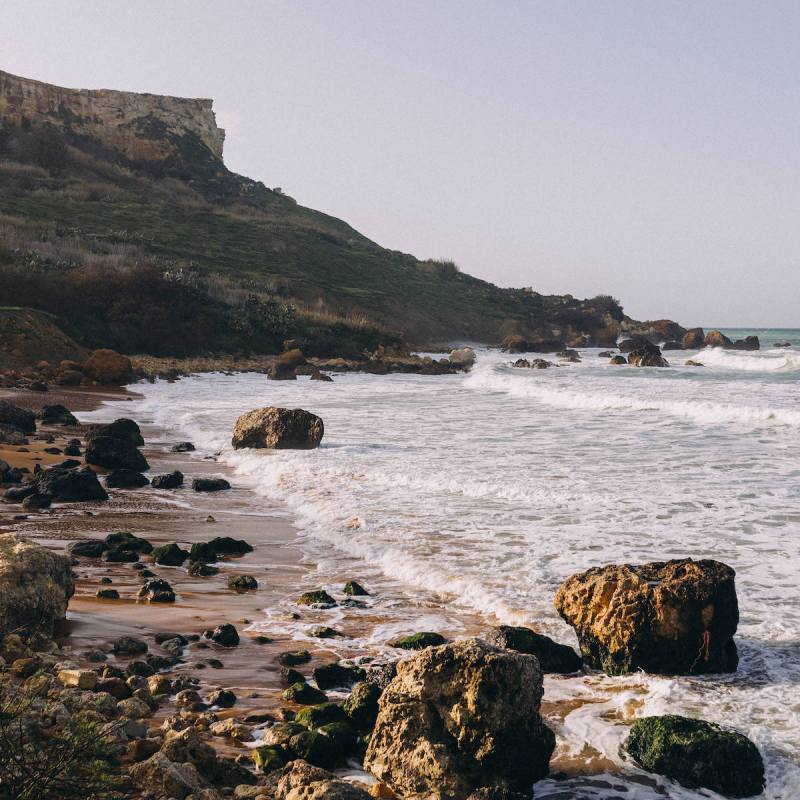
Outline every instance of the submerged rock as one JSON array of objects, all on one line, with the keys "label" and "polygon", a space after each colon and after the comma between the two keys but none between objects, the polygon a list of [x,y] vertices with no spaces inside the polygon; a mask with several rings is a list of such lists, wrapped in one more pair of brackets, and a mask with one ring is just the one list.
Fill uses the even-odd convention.
[{"label": "submerged rock", "polygon": [[739,617],[733,569],[718,561],[685,559],[639,565],[612,565],[594,568],[570,577],[558,588],[554,604],[559,613],[576,631],[584,660],[590,666],[612,675],[624,674],[638,670],[659,674],[698,674],[735,671],[739,659],[733,638]]},{"label": "submerged rock", "polygon": [[324,426],[321,418],[303,409],[289,409],[274,407],[268,407],[248,412],[239,417],[234,427],[232,442],[234,449],[251,448],[292,449],[312,449],[318,447],[324,435]]},{"label": "submerged rock", "polygon": [[539,661],[542,671],[546,673],[568,674],[580,670],[582,662],[580,656],[569,646],[560,644],[545,636],[525,627],[499,626],[490,630],[484,637],[487,642],[496,647],[508,649],[536,656]]},{"label": "submerged rock", "polygon": [[762,758],[755,744],[742,734],[725,730],[709,722],[675,715],[645,717],[636,721],[623,747],[641,767],[649,771],[666,776],[689,788],[706,788],[724,796],[739,798],[760,794],[766,785]]},{"label": "submerged rock", "polygon": [[15,534],[0,534],[0,637],[9,633],[41,633],[52,636],[54,624],[65,617],[68,602],[74,592],[74,583],[71,573],[71,559]]},{"label": "submerged rock", "polygon": [[430,800],[462,800],[481,787],[500,787],[529,793],[532,783],[547,774],[555,736],[541,719],[542,675],[536,657],[495,648],[480,640],[474,639],[426,649],[398,664],[397,675],[381,696],[377,720],[368,745],[364,767],[399,793],[424,796]]}]

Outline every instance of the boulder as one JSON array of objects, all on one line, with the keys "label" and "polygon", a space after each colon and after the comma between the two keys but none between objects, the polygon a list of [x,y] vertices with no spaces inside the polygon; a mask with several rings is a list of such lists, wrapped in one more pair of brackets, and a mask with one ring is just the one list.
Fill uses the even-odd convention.
[{"label": "boulder", "polygon": [[610,359],[609,363],[613,365],[627,365],[627,359],[623,356],[619,355],[615,355]]},{"label": "boulder", "polygon": [[355,685],[349,696],[342,702],[342,708],[355,728],[365,733],[370,732],[374,727],[379,708],[378,702],[383,690],[373,683],[362,682]]},{"label": "boulder", "polygon": [[740,340],[736,340],[733,344],[732,348],[736,350],[755,351],[760,350],[760,341],[758,336],[751,335]]},{"label": "boulder", "polygon": [[422,632],[398,638],[389,642],[389,646],[406,650],[421,650],[428,647],[441,645],[445,644],[446,639],[438,633],[430,632]]},{"label": "boulder", "polygon": [[474,349],[470,347],[465,347],[450,351],[449,360],[452,365],[462,369],[468,369],[472,367],[476,360],[476,355]]},{"label": "boulder", "polygon": [[185,442],[180,442],[170,448],[170,452],[175,453],[192,452],[196,450],[195,445],[191,442],[187,441]]},{"label": "boulder", "polygon": [[13,533],[0,534],[0,636],[13,632],[40,633],[48,636],[52,634],[54,624],[65,617],[68,602],[74,592],[74,583],[71,573],[71,559]]},{"label": "boulder", "polygon": [[242,555],[253,552],[253,547],[244,540],[234,538],[227,536],[215,537],[207,544],[218,554],[225,555]]},{"label": "boulder", "polygon": [[110,349],[99,349],[91,353],[83,366],[83,374],[91,380],[104,385],[122,385],[130,381],[133,371],[130,359]]},{"label": "boulder", "polygon": [[555,597],[555,606],[562,618],[576,630],[584,662],[613,676],[641,670],[657,674],[699,674],[735,671],[738,663],[737,650],[733,639],[739,617],[733,569],[718,561],[685,559],[639,565],[609,565],[573,575],[561,584]]},{"label": "boulder", "polygon": [[73,427],[80,425],[77,419],[65,406],[59,404],[43,406],[41,413],[41,420],[43,424],[53,424]]},{"label": "boulder", "polygon": [[111,423],[105,424],[94,425],[89,428],[85,435],[87,441],[99,437],[107,437],[125,440],[137,447],[144,446],[144,441],[139,426],[135,421],[127,418],[119,418]]},{"label": "boulder", "polygon": [[139,488],[150,483],[149,479],[139,472],[135,470],[124,468],[116,468],[106,478],[106,486],[110,488]]},{"label": "boulder", "polygon": [[153,552],[153,547],[149,541],[142,537],[139,537],[127,531],[119,531],[107,535],[104,541],[108,548],[120,551],[149,554]]},{"label": "boulder", "polygon": [[4,400],[0,400],[0,424],[8,426],[23,434],[35,432],[36,428],[35,414],[32,412],[10,403]]},{"label": "boulder", "polygon": [[315,705],[326,702],[327,697],[323,691],[312,686],[305,682],[299,682],[292,685],[283,692],[283,698],[288,701],[304,705]]},{"label": "boulder", "polygon": [[89,470],[72,470],[54,467],[40,473],[34,483],[38,494],[48,496],[58,502],[73,502],[104,501],[108,499],[108,495],[95,474]]},{"label": "boulder", "polygon": [[569,646],[560,644],[545,636],[525,627],[497,626],[486,633],[483,638],[490,644],[496,647],[513,650],[536,656],[544,673],[569,674],[580,670],[582,662],[580,656]]},{"label": "boulder", "polygon": [[175,543],[171,543],[155,548],[152,553],[155,564],[167,566],[181,566],[189,557],[189,551],[183,549]]},{"label": "boulder", "polygon": [[629,353],[641,347],[653,344],[646,337],[637,335],[623,340],[617,346],[621,353]]},{"label": "boulder", "polygon": [[101,540],[89,539],[72,542],[67,545],[67,550],[71,555],[79,557],[100,558],[108,548],[105,542]]},{"label": "boulder", "polygon": [[320,371],[318,368],[314,368],[310,375],[310,380],[314,381],[329,382],[333,382],[333,378],[329,375]]},{"label": "boulder", "polygon": [[195,478],[192,482],[192,489],[197,492],[202,492],[209,493],[218,491],[229,490],[231,487],[230,483],[226,480],[222,478]]},{"label": "boulder", "polygon": [[762,794],[765,784],[764,765],[760,753],[754,743],[742,734],[725,730],[710,722],[674,715],[641,718],[634,723],[623,747],[643,769],[666,776],[691,789],[705,788],[724,796],[739,798]]},{"label": "boulder", "polygon": [[146,760],[133,765],[130,769],[129,773],[134,783],[146,793],[157,798],[174,798],[178,800],[184,800],[189,795],[199,792],[205,785],[194,765],[188,762],[182,763],[177,763],[170,760],[162,753],[158,752]]},{"label": "boulder", "polygon": [[362,668],[354,665],[349,665],[338,663],[330,663],[315,668],[313,672],[314,679],[320,689],[329,689],[347,687],[353,686],[357,683],[365,680],[366,674]]},{"label": "boulder", "polygon": [[324,590],[313,590],[302,594],[296,599],[296,603],[299,605],[321,608],[331,608],[337,605],[336,601]]},{"label": "boulder", "polygon": [[249,448],[290,449],[313,449],[319,445],[325,431],[322,419],[311,413],[301,409],[289,409],[273,407],[269,407],[247,412],[239,417],[233,431],[232,444],[235,449]]},{"label": "boulder", "polygon": [[229,575],[227,582],[227,587],[232,590],[239,592],[251,591],[258,589],[258,582],[252,575]]},{"label": "boulder", "polygon": [[275,795],[276,800],[372,800],[369,793],[351,783],[338,779],[331,773],[323,769],[313,766],[305,761],[296,758],[284,767]]},{"label": "boulder", "polygon": [[183,473],[177,470],[170,473],[154,476],[151,481],[151,486],[156,489],[168,490],[178,488],[183,485],[184,477]]},{"label": "boulder", "polygon": [[536,657],[495,648],[481,640],[473,639],[427,649],[397,664],[397,675],[381,696],[378,715],[363,766],[399,794],[423,796],[429,800],[462,800],[481,787],[498,787],[529,793],[532,784],[547,774],[555,740],[552,732],[541,719],[542,675]]},{"label": "boulder", "polygon": [[682,345],[683,349],[702,349],[705,345],[705,336],[703,328],[694,328],[687,331],[682,340]]},{"label": "boulder", "polygon": [[669,363],[661,354],[660,348],[646,340],[642,340],[638,346],[629,352],[627,360],[630,365],[643,367],[668,367]]},{"label": "boulder", "polygon": [[175,602],[176,596],[172,587],[167,580],[157,578],[147,580],[140,588],[137,593],[138,597],[147,599],[151,602],[158,603],[171,603]]},{"label": "boulder", "polygon": [[354,580],[349,580],[344,586],[343,591],[346,596],[369,596],[369,593],[361,584]]},{"label": "boulder", "polygon": [[239,645],[240,639],[237,629],[231,624],[225,624],[218,626],[207,634],[207,637],[216,644],[223,647],[233,647]]},{"label": "boulder", "polygon": [[704,342],[705,346],[710,347],[718,347],[729,348],[733,345],[732,341],[718,330],[712,330],[706,334]]},{"label": "boulder", "polygon": [[149,465],[143,454],[139,451],[137,447],[128,440],[106,436],[97,436],[89,439],[85,453],[85,459],[87,463],[110,469],[122,468],[140,472],[148,470]]}]

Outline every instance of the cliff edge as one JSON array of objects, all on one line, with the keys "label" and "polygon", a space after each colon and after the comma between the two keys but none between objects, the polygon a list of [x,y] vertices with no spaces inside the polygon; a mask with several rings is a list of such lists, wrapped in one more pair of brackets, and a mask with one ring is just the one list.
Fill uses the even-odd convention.
[{"label": "cliff edge", "polygon": [[225,133],[217,125],[211,99],[183,98],[103,89],[93,90],[64,88],[0,71],[0,126],[24,129],[50,128],[62,133],[68,139],[88,140],[109,153],[116,154],[131,162],[162,162],[177,158],[185,158],[188,149],[199,146],[207,149],[209,155],[221,162]]}]

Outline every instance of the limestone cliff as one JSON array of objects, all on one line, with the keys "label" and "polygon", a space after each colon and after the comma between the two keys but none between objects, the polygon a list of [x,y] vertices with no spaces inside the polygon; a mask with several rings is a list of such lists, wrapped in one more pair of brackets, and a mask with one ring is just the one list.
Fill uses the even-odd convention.
[{"label": "limestone cliff", "polygon": [[68,89],[17,76],[0,71],[0,128],[54,128],[70,136],[90,141],[133,162],[158,162],[185,155],[185,145],[199,142],[217,159],[222,160],[224,132],[217,124],[210,99],[193,99],[109,90]]}]

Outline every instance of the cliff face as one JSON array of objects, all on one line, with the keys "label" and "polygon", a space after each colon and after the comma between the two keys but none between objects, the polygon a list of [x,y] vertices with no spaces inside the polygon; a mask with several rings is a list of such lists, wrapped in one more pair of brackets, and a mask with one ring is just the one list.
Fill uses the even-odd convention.
[{"label": "cliff face", "polygon": [[161,162],[180,155],[182,148],[187,142],[204,145],[213,157],[222,160],[224,132],[217,124],[210,99],[193,99],[109,90],[68,89],[16,76],[0,70],[0,128],[30,128],[51,127],[72,136],[87,139],[133,162]]}]

